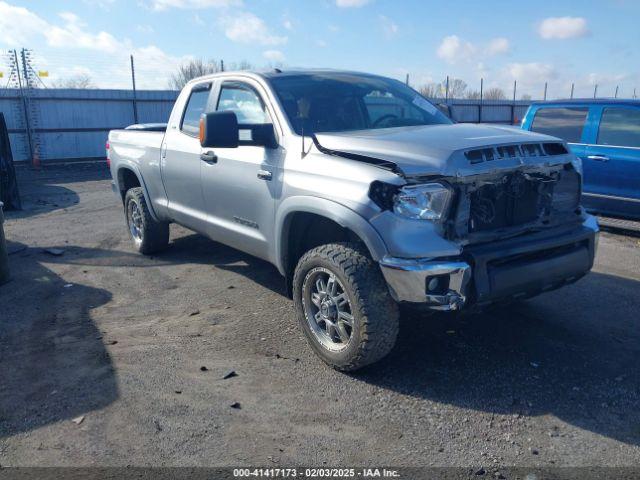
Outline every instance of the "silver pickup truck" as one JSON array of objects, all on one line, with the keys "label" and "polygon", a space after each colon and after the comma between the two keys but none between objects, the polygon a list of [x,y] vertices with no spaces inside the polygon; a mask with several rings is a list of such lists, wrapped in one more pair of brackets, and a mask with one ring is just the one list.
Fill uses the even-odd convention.
[{"label": "silver pickup truck", "polygon": [[319,357],[338,370],[352,371],[381,359],[393,348],[399,329],[398,302],[414,302],[438,311],[451,311],[530,297],[578,280],[592,268],[597,241],[598,223],[580,207],[581,164],[559,139],[501,126],[455,124],[431,103],[400,81],[367,74],[326,70],[276,71],[221,73],[192,80],[179,95],[167,125],[138,125],[110,132],[108,154],[115,192],[123,202],[127,224],[137,250],[144,254],[156,253],[169,245],[169,224],[174,222],[274,264],[285,279],[288,294],[292,296],[302,330]]}]

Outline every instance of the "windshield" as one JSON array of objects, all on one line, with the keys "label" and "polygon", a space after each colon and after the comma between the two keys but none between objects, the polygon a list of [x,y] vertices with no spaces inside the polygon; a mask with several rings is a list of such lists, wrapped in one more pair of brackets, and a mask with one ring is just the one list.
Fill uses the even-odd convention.
[{"label": "windshield", "polygon": [[269,79],[296,133],[301,134],[309,134],[317,132],[337,132],[355,130],[362,130],[421,125],[448,124],[453,123],[431,103],[412,89],[397,80],[362,74],[323,72],[324,73],[284,74],[280,76],[274,76]]}]

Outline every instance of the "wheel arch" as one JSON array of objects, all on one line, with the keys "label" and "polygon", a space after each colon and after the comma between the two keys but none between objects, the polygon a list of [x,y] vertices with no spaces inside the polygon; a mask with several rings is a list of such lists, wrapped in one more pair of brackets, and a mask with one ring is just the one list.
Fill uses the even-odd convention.
[{"label": "wheel arch", "polygon": [[322,243],[330,243],[335,241],[348,240],[361,241],[366,247],[371,257],[376,261],[380,260],[387,252],[386,246],[377,232],[362,216],[345,206],[329,200],[316,197],[297,196],[286,199],[281,205],[276,217],[276,266],[287,280],[287,290],[289,291],[290,280],[297,260],[304,252],[295,244],[300,241],[304,248],[305,242],[305,235],[309,234],[308,228],[321,233],[327,241],[315,244],[312,240],[307,246],[314,247]]},{"label": "wheel arch", "polygon": [[124,204],[126,192],[131,188],[139,187],[141,188],[150,213],[154,220],[159,221],[159,218],[156,214],[145,184],[137,167],[131,164],[119,165],[116,172],[117,183],[121,198]]}]

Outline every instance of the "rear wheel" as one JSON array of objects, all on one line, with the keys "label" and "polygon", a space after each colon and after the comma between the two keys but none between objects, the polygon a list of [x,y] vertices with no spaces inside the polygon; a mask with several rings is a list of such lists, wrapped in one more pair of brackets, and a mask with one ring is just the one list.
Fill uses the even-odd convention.
[{"label": "rear wheel", "polygon": [[136,187],[128,190],[125,196],[125,206],[124,204],[127,225],[135,246],[138,251],[143,254],[150,254],[158,252],[166,248],[169,240],[169,224],[165,222],[158,222],[154,220],[150,213],[141,187]]},{"label": "rear wheel", "polygon": [[344,371],[353,371],[380,360],[392,350],[397,337],[399,326],[398,306],[391,298],[378,266],[359,245],[350,243],[335,243],[321,246],[307,252],[300,260],[295,270],[293,283],[295,304],[300,324],[311,346],[323,361],[335,368]]}]

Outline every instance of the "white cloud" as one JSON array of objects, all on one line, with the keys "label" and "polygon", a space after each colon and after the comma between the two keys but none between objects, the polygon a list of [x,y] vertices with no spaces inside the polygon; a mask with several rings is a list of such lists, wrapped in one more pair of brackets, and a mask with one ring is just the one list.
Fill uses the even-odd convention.
[{"label": "white cloud", "polygon": [[529,63],[515,63],[509,64],[506,68],[507,76],[512,80],[517,80],[520,85],[524,87],[535,86],[537,87],[544,84],[544,83],[557,78],[558,74],[554,66],[550,64],[535,62]]},{"label": "white cloud", "polygon": [[54,51],[55,55],[41,54],[36,56],[36,68],[48,71],[50,82],[79,74],[88,74],[99,88],[131,88],[131,78],[129,54],[133,55],[135,60],[137,84],[139,88],[167,88],[169,76],[183,62],[192,58],[188,56],[175,57],[167,54],[155,45],[136,47],[129,40],[119,39],[104,30],[94,34],[75,13],[65,12],[60,14],[61,24],[48,22],[26,8],[14,6],[0,0],[0,45],[11,47],[39,44],[38,51]]},{"label": "white cloud", "polygon": [[136,26],[136,30],[141,33],[146,34],[150,34],[154,33],[154,29],[151,25],[147,24],[140,24]]},{"label": "white cloud", "polygon": [[316,46],[320,48],[325,48],[328,46],[327,42],[321,39],[319,39],[315,41]]},{"label": "white cloud", "polygon": [[567,39],[580,37],[584,37],[590,33],[588,28],[586,19],[581,17],[568,17],[554,17],[548,18],[541,22],[538,27],[538,34],[544,39]]},{"label": "white cloud", "polygon": [[487,46],[485,50],[487,55],[492,56],[501,54],[508,53],[510,49],[510,45],[509,40],[503,37],[498,37],[491,40]]},{"label": "white cloud", "polygon": [[50,24],[43,32],[49,46],[63,48],[80,48],[96,50],[106,52],[114,52],[123,48],[123,43],[119,41],[111,34],[103,31],[94,34],[86,30],[86,24],[81,21],[76,14],[65,12],[58,15],[66,22],[62,27]]},{"label": "white cloud", "polygon": [[274,46],[284,44],[288,40],[286,36],[279,36],[272,34],[266,24],[262,19],[250,12],[241,12],[232,16],[226,16],[221,18],[220,22],[225,31],[225,35],[231,40],[238,43],[257,44],[268,46]]},{"label": "white cloud", "polygon": [[196,9],[219,8],[238,6],[242,6],[242,0],[151,0],[149,6],[156,11],[163,11],[171,8],[188,9]]},{"label": "white cloud", "polygon": [[271,62],[276,62],[281,63],[285,61],[285,56],[282,51],[276,50],[267,50],[263,52],[263,57]]},{"label": "white cloud", "polygon": [[379,19],[383,33],[388,38],[395,36],[399,31],[399,27],[394,21],[387,17],[383,15],[379,15]]},{"label": "white cloud", "polygon": [[477,51],[477,48],[469,42],[463,40],[456,35],[450,35],[443,39],[436,52],[438,56],[450,64],[454,64],[463,61],[467,61],[471,59]]},{"label": "white cloud", "polygon": [[15,47],[27,45],[33,36],[40,34],[46,27],[48,23],[26,8],[14,6],[0,0],[0,43],[10,47]]},{"label": "white cloud", "polygon": [[336,5],[341,8],[354,8],[361,7],[369,3],[371,1],[369,0],[336,0]]},{"label": "white cloud", "polygon": [[286,19],[283,22],[283,27],[288,30],[292,30],[293,28],[293,24],[290,20]]}]

